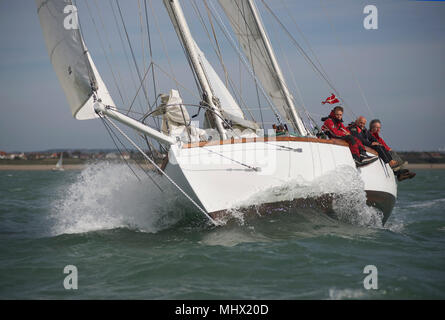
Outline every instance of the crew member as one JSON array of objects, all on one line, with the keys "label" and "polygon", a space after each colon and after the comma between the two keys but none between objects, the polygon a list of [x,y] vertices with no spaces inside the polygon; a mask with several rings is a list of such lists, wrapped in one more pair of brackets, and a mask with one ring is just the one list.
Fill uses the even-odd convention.
[{"label": "crew member", "polygon": [[377,138],[372,135],[369,130],[366,129],[366,123],[367,121],[365,117],[359,116],[356,121],[350,124],[347,128],[351,133],[355,137],[359,139],[364,145],[376,150],[380,157],[385,163],[389,163],[390,166],[393,167],[397,166],[397,162],[392,159],[391,155],[381,143],[377,139]]},{"label": "crew member", "polygon": [[412,172],[407,169],[403,168],[404,162],[397,153],[390,148],[380,136],[381,124],[381,120],[375,119],[370,122],[370,131],[373,137],[384,147],[386,151],[390,153],[392,159],[394,159],[397,163],[395,167],[393,167],[394,173],[396,174],[398,181],[400,181],[413,178],[417,173]]},{"label": "crew member", "polygon": [[350,150],[355,161],[358,166],[364,165],[374,161],[378,158],[368,156],[362,143],[359,139],[351,135],[350,133],[343,124],[343,108],[340,106],[336,106],[331,112],[329,116],[321,119],[324,121],[322,128],[330,138],[334,138],[341,139],[347,142],[349,145]]}]

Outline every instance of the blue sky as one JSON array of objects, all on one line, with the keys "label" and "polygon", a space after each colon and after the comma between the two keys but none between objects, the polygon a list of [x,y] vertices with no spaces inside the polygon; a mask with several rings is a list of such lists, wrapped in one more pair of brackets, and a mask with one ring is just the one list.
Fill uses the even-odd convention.
[{"label": "blue sky", "polygon": [[[325,0],[299,1],[267,1],[273,10],[309,53],[305,41],[297,31],[290,17],[295,20],[331,79],[354,114],[383,120],[383,137],[395,150],[437,150],[445,147],[444,132],[445,107],[443,96],[445,77],[445,2],[417,1],[393,1]],[[0,150],[9,151],[19,150],[28,151],[56,148],[106,148],[114,146],[99,120],[79,121],[73,119],[64,95],[49,61],[34,2],[29,0],[0,1]],[[319,120],[319,116],[329,112],[329,108],[320,104],[332,91],[310,68],[259,0],[258,6],[289,85],[298,103],[302,103],[292,80],[293,76],[307,109]],[[100,30],[102,40],[112,46],[112,60],[109,50],[105,50],[115,71],[119,73],[119,85],[126,97],[124,104],[131,99],[135,92],[133,62],[127,62],[117,31],[108,0],[90,1],[89,6],[93,12],[96,24],[100,25],[98,9],[107,28]],[[196,91],[182,52],[165,10],[160,1],[151,0],[176,77],[192,91]],[[84,0],[78,0],[81,21],[89,50],[116,103],[121,101]],[[141,38],[137,0],[120,1],[137,60],[142,71],[144,62]],[[184,0],[183,6],[195,39],[219,72],[218,60],[189,0]],[[238,76],[239,62],[226,40],[220,42],[225,62],[237,85],[242,84],[248,105],[257,105],[256,95],[252,85],[244,85],[247,75]],[[162,42],[157,33],[155,18],[149,14],[155,60],[166,70],[170,67],[163,51]],[[378,9],[378,30],[366,30],[363,26],[363,7],[373,3]],[[164,93],[174,86],[172,82],[160,76],[158,85]],[[186,93],[183,97],[186,102],[198,103],[193,96]],[[356,81],[361,87],[371,109],[366,107]],[[346,122],[352,121],[352,112],[346,112]],[[148,66],[148,54],[144,58]]]}]

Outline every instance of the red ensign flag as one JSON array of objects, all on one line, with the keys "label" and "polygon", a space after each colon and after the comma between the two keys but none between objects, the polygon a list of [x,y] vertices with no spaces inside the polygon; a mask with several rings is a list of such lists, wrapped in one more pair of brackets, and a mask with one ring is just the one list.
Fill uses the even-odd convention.
[{"label": "red ensign flag", "polygon": [[325,103],[332,104],[338,103],[340,102],[337,97],[336,99],[335,93],[334,95],[332,92],[332,95],[326,99],[326,100],[321,103],[323,104],[327,104]]}]

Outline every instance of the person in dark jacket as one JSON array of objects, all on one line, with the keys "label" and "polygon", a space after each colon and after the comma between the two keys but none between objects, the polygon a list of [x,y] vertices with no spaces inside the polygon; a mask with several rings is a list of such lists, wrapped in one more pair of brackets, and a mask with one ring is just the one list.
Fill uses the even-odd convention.
[{"label": "person in dark jacket", "polygon": [[321,119],[324,123],[321,129],[331,138],[335,138],[345,140],[349,145],[350,150],[355,161],[358,166],[367,164],[376,160],[376,157],[371,157],[367,155],[364,147],[361,141],[357,138],[351,135],[347,128],[343,124],[343,108],[340,106],[336,106],[331,112],[329,116]]},{"label": "person in dark jacket", "polygon": [[383,147],[385,151],[389,152],[391,156],[397,163],[393,170],[397,177],[398,181],[412,178],[417,174],[415,173],[403,168],[404,162],[397,153],[392,150],[385,142],[380,136],[381,124],[381,120],[375,119],[370,122],[370,131],[373,136]]},{"label": "person in dark jacket", "polygon": [[389,163],[390,166],[393,167],[397,166],[397,162],[392,159],[391,155],[381,143],[377,139],[377,138],[372,135],[371,132],[366,129],[366,123],[367,121],[365,117],[361,116],[356,119],[356,121],[350,124],[347,128],[351,133],[354,136],[360,140],[364,145],[376,150],[380,157],[385,163]]}]

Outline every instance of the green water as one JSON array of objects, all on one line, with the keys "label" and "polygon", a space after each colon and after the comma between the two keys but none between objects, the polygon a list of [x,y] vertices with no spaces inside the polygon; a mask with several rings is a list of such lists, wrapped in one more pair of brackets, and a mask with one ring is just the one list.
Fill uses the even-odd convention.
[{"label": "green water", "polygon": [[[408,299],[445,298],[445,170],[418,170],[416,178],[399,184],[399,196],[393,213],[385,226],[354,219],[338,221],[314,209],[296,210],[277,215],[233,220],[221,227],[212,227],[179,196],[170,191],[161,193],[149,183],[138,183],[125,166],[111,165],[107,168],[91,167],[84,171],[54,172],[0,171],[0,299],[7,299]],[[65,290],[63,283],[66,276],[63,272],[65,265],[75,265],[78,271],[78,290]],[[373,264],[378,270],[378,289],[365,290],[363,268]]]}]

